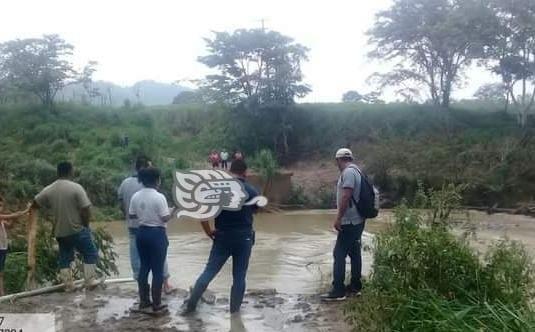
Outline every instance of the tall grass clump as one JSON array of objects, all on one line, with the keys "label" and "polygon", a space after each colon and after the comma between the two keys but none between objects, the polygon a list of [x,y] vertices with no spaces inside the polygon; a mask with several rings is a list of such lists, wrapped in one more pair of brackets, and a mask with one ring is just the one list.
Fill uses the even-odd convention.
[{"label": "tall grass clump", "polygon": [[262,178],[265,183],[262,192],[265,195],[267,195],[272,187],[273,179],[277,174],[279,170],[279,166],[276,158],[273,152],[267,149],[263,149],[254,156],[252,160],[252,165],[255,170],[259,172]]},{"label": "tall grass clump", "polygon": [[395,210],[395,223],[384,233],[378,235],[375,244],[373,271],[362,298],[353,300],[346,306],[346,316],[355,330],[362,331],[535,331],[535,312],[530,303],[534,297],[535,278],[533,261],[521,244],[512,241],[502,240],[492,245],[483,257],[470,247],[466,239],[454,236],[450,231],[448,207],[455,206],[461,198],[459,192],[463,188],[446,185],[442,190],[425,193],[421,190],[417,197],[430,206],[431,210],[413,209],[404,204]]}]

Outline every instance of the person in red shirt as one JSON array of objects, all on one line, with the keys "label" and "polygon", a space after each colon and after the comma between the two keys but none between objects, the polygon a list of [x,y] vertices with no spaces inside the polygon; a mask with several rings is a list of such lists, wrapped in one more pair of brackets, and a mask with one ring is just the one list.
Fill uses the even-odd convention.
[{"label": "person in red shirt", "polygon": [[219,166],[220,161],[220,157],[218,152],[217,150],[213,150],[210,154],[208,159],[212,166],[212,168],[218,168]]}]

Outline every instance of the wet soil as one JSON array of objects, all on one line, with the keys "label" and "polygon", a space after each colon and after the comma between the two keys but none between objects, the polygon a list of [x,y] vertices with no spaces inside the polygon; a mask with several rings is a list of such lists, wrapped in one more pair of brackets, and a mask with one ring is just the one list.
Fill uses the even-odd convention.
[{"label": "wet soil", "polygon": [[343,321],[341,303],[325,305],[320,302],[319,295],[309,295],[280,294],[273,290],[253,290],[247,294],[240,314],[230,314],[228,310],[228,298],[217,293],[209,294],[207,301],[200,304],[196,314],[185,317],[181,315],[183,303],[187,296],[187,291],[179,290],[175,294],[166,296],[165,301],[169,306],[169,313],[161,317],[155,317],[140,313],[132,313],[130,309],[136,307],[137,292],[134,284],[120,286],[116,285],[93,291],[80,291],[73,293],[57,293],[22,299],[13,304],[0,304],[0,310],[5,313],[9,312],[18,313],[22,312],[30,313],[55,312],[57,331],[91,332],[96,331],[256,331],[347,331],[348,327]]}]

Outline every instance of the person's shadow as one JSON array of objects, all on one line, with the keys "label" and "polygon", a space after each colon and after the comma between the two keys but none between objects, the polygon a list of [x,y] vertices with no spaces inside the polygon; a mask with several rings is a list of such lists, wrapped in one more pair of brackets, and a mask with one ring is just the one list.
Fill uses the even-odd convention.
[{"label": "person's shadow", "polygon": [[237,313],[231,314],[230,319],[230,332],[246,332],[247,330],[243,322],[242,318],[241,313]]}]

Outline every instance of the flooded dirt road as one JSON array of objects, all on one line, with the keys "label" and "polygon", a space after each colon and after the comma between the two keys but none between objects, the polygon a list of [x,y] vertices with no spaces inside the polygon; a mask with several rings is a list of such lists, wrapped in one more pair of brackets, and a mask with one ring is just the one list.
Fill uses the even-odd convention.
[{"label": "flooded dirt road", "polygon": [[[181,290],[164,298],[170,307],[170,315],[158,319],[128,312],[137,300],[136,284],[132,283],[110,286],[106,289],[87,293],[82,291],[72,294],[59,293],[18,300],[15,304],[0,304],[0,312],[55,312],[58,331],[171,331],[348,331],[349,327],[343,323],[342,304],[322,304],[317,294],[328,285],[335,234],[329,229],[335,211],[297,211],[278,214],[261,214],[256,217],[257,240],[254,248],[248,276],[248,289],[256,289],[246,295],[241,316],[231,316],[228,311],[228,299],[231,282],[230,264],[227,265],[210,287],[211,295],[206,303],[202,303],[196,316],[187,318],[177,315],[187,295],[187,291],[203,268],[212,242],[202,232],[198,223],[193,221],[173,222],[168,229],[170,242],[168,259],[172,283]],[[500,215],[488,215],[478,212],[460,213],[455,216],[455,232],[476,231],[471,243],[482,250],[493,241],[505,237],[521,241],[535,254],[535,219],[522,216]],[[120,277],[129,277],[131,273],[128,256],[128,241],[123,222],[115,222],[104,225],[114,237],[119,258]],[[392,212],[384,211],[378,220],[368,222],[364,239],[364,273],[368,273],[372,265],[370,247],[373,235],[386,228],[392,220]]]}]

